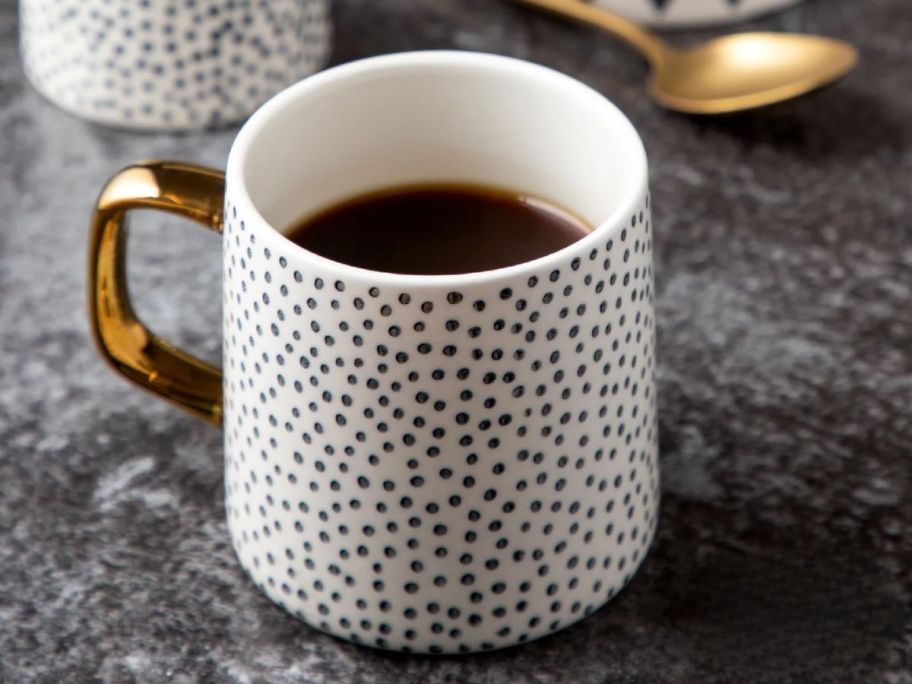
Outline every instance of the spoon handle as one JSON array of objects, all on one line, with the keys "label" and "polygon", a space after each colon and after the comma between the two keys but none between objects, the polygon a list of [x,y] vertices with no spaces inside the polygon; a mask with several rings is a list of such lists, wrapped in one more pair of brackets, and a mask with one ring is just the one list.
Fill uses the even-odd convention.
[{"label": "spoon handle", "polygon": [[580,0],[512,0],[514,2],[549,11],[558,15],[600,28],[612,34],[639,51],[656,68],[669,48],[659,37],[636,24],[618,15]]}]

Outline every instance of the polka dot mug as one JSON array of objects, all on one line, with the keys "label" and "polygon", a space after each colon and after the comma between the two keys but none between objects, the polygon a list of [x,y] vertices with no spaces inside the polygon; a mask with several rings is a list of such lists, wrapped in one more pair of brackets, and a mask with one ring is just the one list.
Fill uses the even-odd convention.
[{"label": "polka dot mug", "polygon": [[[175,162],[132,166],[113,177],[98,200],[90,252],[93,329],[103,355],[119,372],[225,430],[225,504],[233,545],[246,572],[272,600],[310,625],[353,642],[409,652],[451,653],[498,648],[535,639],[578,621],[612,598],[628,583],[645,557],[655,531],[659,491],[654,364],[653,236],[644,149],[630,122],[599,93],[556,71],[509,58],[474,53],[418,52],[358,61],[309,78],[273,98],[244,125],[229,155],[227,174]],[[596,228],[576,243],[534,261],[487,272],[426,276],[374,272],[327,260],[289,241],[281,232],[303,217],[362,192],[420,182],[455,182],[519,188],[573,209]],[[224,352],[221,372],[166,344],[141,325],[126,298],[123,243],[125,213],[134,208],[156,208],[188,217],[224,234]]]},{"label": "polka dot mug", "polygon": [[27,76],[36,89],[60,108],[95,122],[135,128],[185,129],[215,126],[244,119],[270,96],[322,67],[328,55],[330,38],[328,0],[121,0],[20,0],[21,55]]}]

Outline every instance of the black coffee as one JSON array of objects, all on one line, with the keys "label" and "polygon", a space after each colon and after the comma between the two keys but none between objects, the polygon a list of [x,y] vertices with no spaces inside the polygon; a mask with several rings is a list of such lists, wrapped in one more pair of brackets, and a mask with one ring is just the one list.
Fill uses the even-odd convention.
[{"label": "black coffee", "polygon": [[294,226],[287,234],[291,240],[311,251],[335,261],[371,270],[403,274],[455,274],[477,272],[510,266],[538,258],[566,247],[586,235],[590,228],[585,223],[562,210],[541,200],[491,188],[450,185],[402,187],[358,197],[335,206]]}]

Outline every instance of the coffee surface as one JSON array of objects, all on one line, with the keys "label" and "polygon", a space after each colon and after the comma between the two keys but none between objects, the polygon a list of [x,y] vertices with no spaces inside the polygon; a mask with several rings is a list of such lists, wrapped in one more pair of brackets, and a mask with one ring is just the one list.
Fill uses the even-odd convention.
[{"label": "coffee surface", "polygon": [[584,222],[565,211],[540,199],[493,188],[455,185],[399,187],[354,198],[298,222],[286,233],[288,238],[308,250],[335,261],[370,270],[401,274],[435,275],[480,272],[527,262],[559,250],[584,237],[591,230]]}]

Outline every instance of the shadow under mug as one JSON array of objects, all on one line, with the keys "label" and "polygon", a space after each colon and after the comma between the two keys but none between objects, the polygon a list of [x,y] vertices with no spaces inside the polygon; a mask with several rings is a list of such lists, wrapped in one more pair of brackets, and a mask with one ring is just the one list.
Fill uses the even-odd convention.
[{"label": "shadow under mug", "polygon": [[[103,356],[122,374],[224,430],[226,511],[233,544],[244,570],[273,601],[313,626],[353,642],[410,652],[467,652],[508,646],[546,635],[586,616],[620,591],[641,564],[655,533],[659,492],[654,365],[654,310],[652,241],[645,152],[630,122],[601,95],[565,75],[515,59],[472,53],[420,52],[374,58],[342,66],[305,80],[273,98],[244,125],[230,153],[227,174],[180,163],[141,163],[117,174],[99,196],[90,242],[91,325]],[[556,253],[509,268],[459,275],[421,276],[373,272],[327,260],[293,243],[280,233],[298,219],[358,193],[404,184],[447,181],[521,189],[571,208],[595,227],[586,237]],[[176,349],[147,330],[132,312],[125,284],[124,216],[135,208],[155,208],[185,216],[223,234],[223,369],[219,370]]]}]

